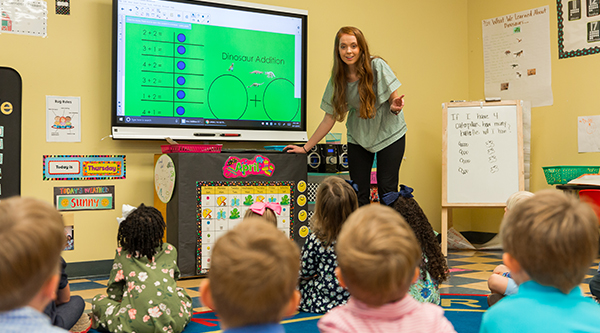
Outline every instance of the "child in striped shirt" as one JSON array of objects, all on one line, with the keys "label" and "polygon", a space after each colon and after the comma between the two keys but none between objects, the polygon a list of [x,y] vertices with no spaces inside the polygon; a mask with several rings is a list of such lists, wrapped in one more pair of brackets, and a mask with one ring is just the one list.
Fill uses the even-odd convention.
[{"label": "child in striped shirt", "polygon": [[420,274],[419,265],[421,261],[421,248],[411,228],[404,220],[400,214],[391,208],[381,205],[371,205],[360,208],[350,216],[342,228],[335,250],[338,256],[338,267],[335,272],[340,285],[347,288],[351,295],[346,305],[334,308],[317,323],[321,332],[455,332],[451,323],[445,318],[443,308],[430,303],[420,303],[407,293],[409,286],[417,280]]}]

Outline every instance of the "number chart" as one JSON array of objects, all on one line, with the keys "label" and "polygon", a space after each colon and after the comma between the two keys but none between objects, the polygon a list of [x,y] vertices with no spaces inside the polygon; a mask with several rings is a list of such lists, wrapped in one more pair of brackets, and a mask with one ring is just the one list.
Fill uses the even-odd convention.
[{"label": "number chart", "polygon": [[249,207],[256,202],[279,203],[282,207],[281,215],[277,215],[277,228],[293,239],[293,204],[295,182],[287,181],[264,182],[258,181],[198,181],[196,186],[197,192],[197,252],[196,256],[197,268],[197,274],[205,274],[210,267],[210,260],[211,250],[219,238],[242,221]]},{"label": "number chart", "polygon": [[215,120],[288,121],[300,121],[300,97],[296,92],[294,79],[295,35],[258,31],[254,31],[208,25],[146,19],[142,23],[132,20],[126,23],[127,34],[125,52],[127,59],[124,70],[124,89],[127,93],[124,101],[123,116],[178,117],[182,123],[191,119]]}]

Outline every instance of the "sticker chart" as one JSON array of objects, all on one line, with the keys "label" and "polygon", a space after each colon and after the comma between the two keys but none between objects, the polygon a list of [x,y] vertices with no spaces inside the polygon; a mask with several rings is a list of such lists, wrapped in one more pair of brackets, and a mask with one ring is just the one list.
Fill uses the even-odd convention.
[{"label": "sticker chart", "polygon": [[294,182],[290,181],[263,182],[255,181],[229,181],[223,182],[215,181],[211,182],[202,181],[196,183],[197,187],[197,253],[196,258],[198,274],[206,274],[210,266],[211,249],[219,238],[242,221],[246,212],[253,203],[260,202],[279,203],[282,207],[281,215],[277,215],[278,224],[277,228],[293,239],[293,214]]}]

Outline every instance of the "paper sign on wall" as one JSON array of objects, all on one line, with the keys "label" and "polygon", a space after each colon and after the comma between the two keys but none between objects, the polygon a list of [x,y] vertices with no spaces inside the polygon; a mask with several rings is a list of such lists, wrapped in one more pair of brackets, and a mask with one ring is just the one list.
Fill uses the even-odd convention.
[{"label": "paper sign on wall", "polygon": [[578,118],[578,153],[589,152],[600,152],[600,116],[583,116]]},{"label": "paper sign on wall", "polygon": [[81,102],[79,97],[46,96],[46,136],[47,142],[81,142],[81,113],[80,106]]},{"label": "paper sign on wall", "polygon": [[2,11],[1,24],[0,32],[3,33],[27,35],[46,37],[47,9],[47,5],[45,1],[31,0],[0,0],[0,7]]},{"label": "paper sign on wall", "polygon": [[62,211],[91,210],[110,210],[114,209],[114,186],[94,186],[90,187],[54,187],[54,203],[57,210]]},{"label": "paper sign on wall", "polygon": [[553,105],[553,99],[551,83],[551,60],[549,22],[549,6],[537,8],[484,20],[482,22],[485,80],[485,97],[499,97],[503,100],[525,100],[530,101],[533,107]]},{"label": "paper sign on wall", "polygon": [[84,180],[117,179],[126,179],[125,161],[125,155],[43,155],[43,180]]}]

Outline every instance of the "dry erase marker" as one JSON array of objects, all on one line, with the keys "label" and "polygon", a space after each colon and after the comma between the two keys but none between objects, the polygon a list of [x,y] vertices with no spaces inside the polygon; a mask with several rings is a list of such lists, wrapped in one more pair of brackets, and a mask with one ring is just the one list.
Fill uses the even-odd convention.
[{"label": "dry erase marker", "polygon": [[221,134],[220,135],[220,136],[225,137],[238,137],[242,135],[238,133],[223,133]]}]

